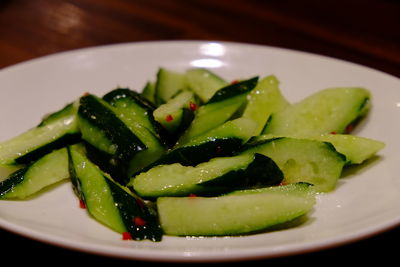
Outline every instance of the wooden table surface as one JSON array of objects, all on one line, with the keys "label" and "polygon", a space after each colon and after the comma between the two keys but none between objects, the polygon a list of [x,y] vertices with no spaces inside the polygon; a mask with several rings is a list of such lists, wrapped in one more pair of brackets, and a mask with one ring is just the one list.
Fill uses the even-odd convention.
[{"label": "wooden table surface", "polygon": [[[282,47],[305,51],[330,56],[365,65],[400,77],[400,2],[396,0],[333,0],[273,1],[251,0],[121,0],[1,0],[0,5],[0,69],[27,60],[62,51],[107,44],[157,40],[214,40],[252,43]],[[339,247],[303,255],[258,261],[263,264],[293,264],[328,263],[332,264],[355,263],[362,259],[370,261],[398,260],[397,243],[400,238],[400,229],[396,228],[373,237]],[[82,263],[123,264],[135,264],[134,262],[82,253],[48,245],[0,230],[1,254],[3,258],[20,263],[39,264],[61,263],[70,264]]]}]

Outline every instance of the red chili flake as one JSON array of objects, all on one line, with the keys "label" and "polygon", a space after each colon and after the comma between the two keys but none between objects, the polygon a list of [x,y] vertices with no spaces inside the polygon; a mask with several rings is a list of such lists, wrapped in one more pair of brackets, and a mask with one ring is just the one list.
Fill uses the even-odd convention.
[{"label": "red chili flake", "polygon": [[83,209],[86,209],[86,205],[84,201],[85,200],[79,200],[79,207]]},{"label": "red chili flake", "polygon": [[223,151],[221,147],[219,146],[216,147],[216,152],[217,154],[221,154]]},{"label": "red chili flake", "polygon": [[142,217],[137,216],[135,217],[134,217],[133,221],[136,226],[141,227],[145,225],[146,225],[146,221],[141,218]]},{"label": "red chili flake", "polygon": [[172,115],[170,114],[168,115],[167,115],[165,119],[167,123],[168,122],[169,122],[173,120],[174,119]]},{"label": "red chili flake", "polygon": [[231,80],[231,85],[233,85],[239,83],[239,80],[233,80],[232,82]]},{"label": "red chili flake", "polygon": [[122,235],[122,240],[132,240],[132,237],[130,233],[128,232],[123,232]]},{"label": "red chili flake", "polygon": [[82,95],[85,96],[89,96],[91,94],[88,92],[86,92]]},{"label": "red chili flake", "polygon": [[277,186],[283,186],[289,184],[287,182],[283,181]]},{"label": "red chili flake", "polygon": [[195,198],[198,196],[196,194],[192,193],[191,193],[187,196],[190,198]]},{"label": "red chili flake", "polygon": [[191,111],[194,111],[198,109],[198,105],[195,103],[191,101],[190,100],[189,107]]},{"label": "red chili flake", "polygon": [[332,132],[329,133],[332,134],[334,135],[338,133],[336,131],[332,131]]},{"label": "red chili flake", "polygon": [[347,133],[351,133],[353,129],[354,128],[352,124],[350,124],[346,127],[345,132]]}]

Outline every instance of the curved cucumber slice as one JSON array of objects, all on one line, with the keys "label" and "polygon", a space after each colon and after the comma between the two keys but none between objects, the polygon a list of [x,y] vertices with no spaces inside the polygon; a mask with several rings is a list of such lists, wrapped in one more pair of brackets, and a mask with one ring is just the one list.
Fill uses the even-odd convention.
[{"label": "curved cucumber slice", "polygon": [[163,68],[159,68],[157,73],[157,77],[155,87],[155,101],[156,105],[160,105],[166,102],[180,91],[182,90],[186,90],[188,87],[185,74],[177,72],[167,69]]},{"label": "curved cucumber slice", "polygon": [[279,112],[273,114],[262,134],[269,134],[306,137],[321,134],[328,134],[332,132],[339,133],[344,133],[348,131],[348,126],[354,123],[368,111],[370,95],[369,91],[363,88],[330,88],[318,92],[293,105]]},{"label": "curved cucumber slice", "polygon": [[345,155],[346,159],[346,165],[355,164],[359,164],[370,158],[374,155],[379,151],[385,147],[384,143],[380,141],[372,139],[359,136],[350,135],[342,134],[329,134],[325,135],[320,135],[315,137],[315,140],[325,141],[331,143],[339,153]]},{"label": "curved cucumber slice", "polygon": [[89,157],[98,164],[105,170],[115,179],[122,183],[124,183],[128,181],[133,163],[133,159],[141,152],[147,149],[146,145],[138,137],[118,116],[114,111],[112,106],[102,99],[90,94],[80,98],[80,105],[78,111],[78,119],[80,130],[82,134],[82,139],[86,141],[89,145]]},{"label": "curved cucumber slice", "polygon": [[0,199],[24,199],[38,192],[44,188],[65,179],[69,178],[68,165],[68,157],[66,148],[61,148],[63,149],[56,150],[44,156],[33,163],[9,175],[8,178],[0,183]]},{"label": "curved cucumber slice", "polygon": [[133,179],[130,184],[138,194],[144,197],[177,196],[186,196],[190,194],[198,194],[215,195],[239,189],[252,188],[279,184],[282,180],[283,174],[276,164],[269,158],[260,154],[255,154],[245,153],[245,154],[232,157],[225,157],[215,158],[194,167],[190,166],[183,166],[177,163],[169,165],[162,165],[155,167],[144,173],[140,174]]},{"label": "curved cucumber slice", "polygon": [[[380,141],[364,137],[347,134],[323,134],[315,136],[301,139],[315,140],[322,141],[332,144],[337,151],[346,157],[346,165],[356,164],[360,164],[366,160],[372,157],[385,147],[385,143]],[[266,140],[280,137],[284,136],[265,135],[261,135],[252,139],[252,142],[258,142],[262,140]]]},{"label": "curved cucumber slice", "polygon": [[235,84],[229,85],[218,90],[209,101],[198,109],[193,120],[188,128],[178,140],[176,147],[182,146],[191,141],[191,139],[205,133],[210,130],[221,125],[230,119],[235,112],[242,106],[246,99],[247,94],[255,87],[258,81],[258,76]]},{"label": "curved cucumber slice", "polygon": [[315,190],[322,192],[330,191],[334,189],[341,174],[346,161],[344,156],[336,151],[332,145],[321,141],[283,137],[264,140],[251,144],[247,148],[249,152],[256,153],[260,153],[269,157],[276,162],[284,174],[284,182],[288,183],[305,182],[310,183],[314,185]]},{"label": "curved cucumber slice", "polygon": [[45,117],[38,126],[30,129],[23,133],[4,142],[0,143],[0,165],[14,165],[31,163],[55,149],[58,149],[70,144],[76,143],[80,138],[80,134],[76,117],[77,109],[75,104],[69,104],[64,108]]},{"label": "curved cucumber slice", "polygon": [[[190,91],[182,91],[170,99],[164,104],[160,105],[153,113],[155,120],[159,122],[170,134],[178,133],[184,130],[190,123],[194,116],[193,113],[197,108],[198,103],[195,99],[194,93]],[[191,116],[189,116],[185,113],[191,113]]]},{"label": "curved cucumber slice", "polygon": [[143,89],[142,90],[141,96],[148,100],[151,103],[155,105],[155,83],[151,81],[148,81],[145,85]]},{"label": "curved cucumber slice", "polygon": [[223,87],[227,86],[228,84],[226,81],[214,73],[206,69],[200,68],[193,68],[195,69],[190,69],[186,71],[186,78],[189,86],[192,91],[196,93],[203,102],[207,102],[215,93],[217,91]]},{"label": "curved cucumber slice", "polygon": [[237,235],[260,231],[268,227],[287,222],[306,214],[312,209],[315,203],[315,195],[312,187],[306,184],[301,183],[282,186],[273,187],[257,190],[258,189],[230,194],[218,197],[162,197],[158,198],[157,203],[161,226],[167,235],[190,236],[207,236],[230,235]]},{"label": "curved cucumber slice", "polygon": [[155,108],[151,102],[150,102],[138,93],[127,88],[117,88],[104,95],[103,99],[116,109],[115,110],[119,113],[119,118],[125,118],[127,125],[129,121],[134,121],[139,124],[143,126],[153,133],[153,134],[158,135],[157,130],[159,126],[155,121],[152,115]]},{"label": "curved cucumber slice", "polygon": [[153,108],[150,103],[137,93],[129,89],[123,88],[118,88],[105,95],[103,99],[110,103],[112,107],[109,107],[113,112],[147,148],[139,152],[131,159],[132,164],[130,164],[128,174],[134,173],[138,171],[152,163],[162,156],[165,152],[165,148],[158,133],[158,127],[160,127],[153,117]]},{"label": "curved cucumber slice", "polygon": [[230,156],[239,151],[243,144],[249,140],[256,126],[255,122],[249,119],[239,118],[234,120],[228,121],[222,125],[211,130],[204,134],[198,136],[185,145],[171,150],[143,171],[146,171],[152,167],[163,164],[180,163],[185,166],[194,166],[200,163],[205,162],[215,157],[219,157]]},{"label": "curved cucumber slice", "polygon": [[259,135],[263,130],[271,114],[280,111],[289,106],[289,102],[285,99],[281,92],[279,88],[279,81],[274,75],[270,75],[260,80],[256,87],[249,93],[248,98],[248,102],[243,114],[243,117],[253,119],[257,123],[257,127],[254,133],[254,137],[255,136]]},{"label": "curved cucumber slice", "polygon": [[150,210],[140,198],[130,193],[128,189],[118,184],[106,176],[97,166],[90,162],[86,156],[78,149],[74,147],[68,147],[68,153],[70,161],[69,168],[74,189],[80,200],[84,201],[86,207],[88,211],[95,219],[119,233],[129,233],[130,237],[137,240],[148,239],[155,241],[161,240],[162,232],[158,222],[157,216]]}]

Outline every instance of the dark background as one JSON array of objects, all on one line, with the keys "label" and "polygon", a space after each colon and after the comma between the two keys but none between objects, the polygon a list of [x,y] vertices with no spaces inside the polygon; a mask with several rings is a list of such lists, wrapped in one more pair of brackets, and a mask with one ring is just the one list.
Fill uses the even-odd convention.
[{"label": "dark background", "polygon": [[[73,0],[69,1],[55,0],[0,0],[0,69],[23,61],[58,52],[92,46],[125,42],[160,40],[212,40],[254,43],[295,49],[330,56],[365,65],[400,77],[400,2],[395,0],[354,0],[344,1],[327,0],[323,1],[311,0],[295,1],[227,0]],[[252,262],[265,265],[270,264],[278,265],[301,264],[325,265],[371,263],[377,262],[397,264],[399,258],[397,244],[400,239],[400,229],[396,228],[361,241],[339,247],[302,255]],[[1,255],[3,260],[10,260],[10,263],[33,264],[96,264],[145,265],[150,263],[128,261],[82,253],[48,245],[0,230]]]}]

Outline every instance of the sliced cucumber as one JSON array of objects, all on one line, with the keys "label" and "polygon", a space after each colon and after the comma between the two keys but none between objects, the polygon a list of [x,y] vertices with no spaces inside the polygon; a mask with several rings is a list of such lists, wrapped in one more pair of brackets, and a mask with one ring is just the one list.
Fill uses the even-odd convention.
[{"label": "sliced cucumber", "polygon": [[293,105],[279,112],[273,114],[263,133],[268,134],[291,136],[299,136],[304,137],[313,136],[321,134],[338,133],[345,133],[349,126],[365,115],[369,108],[370,92],[363,88],[330,88],[318,92]]},{"label": "sliced cucumber", "polygon": [[4,142],[0,143],[0,165],[14,165],[31,163],[55,149],[58,149],[64,146],[78,142],[80,138],[80,133],[76,117],[77,109],[75,104],[70,104],[60,110],[45,117],[37,127],[32,128],[25,132]]},{"label": "sliced cucumber", "polygon": [[383,142],[376,140],[359,136],[350,135],[346,134],[327,134],[314,137],[314,139],[323,141],[331,143],[339,153],[345,155],[347,165],[354,164],[360,164],[366,160],[370,158],[384,148],[385,144]]},{"label": "sliced cucumber", "polygon": [[239,118],[226,122],[220,126],[194,138],[184,146],[175,148],[171,150],[150,166],[149,167],[165,164],[179,163],[185,166],[194,166],[200,163],[205,162],[215,157],[230,156],[241,149],[242,145],[246,143],[254,132],[256,125],[252,120],[244,118]]},{"label": "sliced cucumber", "polygon": [[90,159],[98,164],[116,180],[123,184],[129,180],[131,166],[135,164],[133,160],[138,153],[148,148],[145,145],[114,112],[112,107],[105,101],[93,95],[86,95],[81,98],[78,112],[79,126],[82,134],[82,138],[88,143],[88,152]]},{"label": "sliced cucumber", "polygon": [[254,137],[260,134],[264,128],[271,114],[280,111],[289,106],[289,102],[283,97],[279,88],[279,81],[274,75],[270,75],[260,80],[256,87],[249,93],[248,98],[248,102],[246,107],[242,116],[245,118],[250,118],[257,122],[258,126],[254,133]]},{"label": "sliced cucumber", "polygon": [[159,122],[170,134],[175,134],[179,135],[179,133],[186,129],[194,117],[194,112],[197,108],[199,104],[195,97],[194,93],[190,91],[182,91],[169,100],[164,104],[160,105],[153,113],[155,120]]},{"label": "sliced cucumber", "polygon": [[78,103],[76,102],[72,102],[74,103],[67,104],[66,106],[59,110],[55,112],[45,115],[42,119],[38,127],[42,127],[58,121],[60,120],[64,120],[66,117],[70,117],[72,115],[76,115]]},{"label": "sliced cucumber", "polygon": [[157,78],[155,86],[155,99],[157,106],[167,102],[171,98],[176,95],[179,91],[183,90],[187,90],[188,87],[185,74],[177,72],[167,69],[163,68],[159,68],[157,74]]},{"label": "sliced cucumber", "polygon": [[128,89],[116,89],[105,95],[103,98],[113,106],[110,108],[114,113],[147,148],[138,152],[133,158],[128,170],[128,174],[130,175],[138,171],[152,163],[161,157],[165,153],[166,149],[160,138],[158,129],[159,125],[154,120],[153,115],[154,108],[137,93]]},{"label": "sliced cucumber", "polygon": [[277,138],[256,142],[250,145],[247,151],[254,153],[260,153],[269,157],[276,162],[284,174],[284,183],[290,183],[305,182],[313,184],[315,189],[320,192],[327,192],[334,189],[339,178],[346,161],[344,156],[336,151],[332,145],[321,141],[303,139],[287,138]]},{"label": "sliced cucumber", "polygon": [[203,195],[219,194],[231,191],[237,189],[241,189],[274,185],[278,184],[282,181],[283,175],[281,171],[271,159],[260,154],[254,154],[245,153],[245,154],[232,157],[221,157],[212,159],[208,162],[202,163],[194,167],[190,166],[183,166],[178,163],[167,165],[160,165],[153,168],[146,172],[140,174],[133,179],[130,184],[138,194],[144,197],[177,196],[186,196],[190,194]]},{"label": "sliced cucumber", "polygon": [[202,102],[205,103],[220,89],[228,85],[228,82],[209,70],[202,68],[193,68],[195,69],[190,69],[186,71],[186,78],[190,89],[198,95]]},{"label": "sliced cucumber", "polygon": [[159,214],[161,226],[167,235],[190,236],[207,236],[238,235],[261,231],[272,226],[290,221],[300,216],[307,214],[313,207],[315,203],[315,195],[311,187],[306,184],[294,184],[290,185],[274,187],[260,191],[256,190],[238,194],[233,194],[217,197],[161,197],[157,199],[157,207]]},{"label": "sliced cucumber", "polygon": [[[346,134],[325,134],[301,139],[317,140],[322,141],[329,143],[333,145],[337,151],[346,157],[346,165],[356,164],[360,164],[378,153],[382,149],[385,147],[384,143],[380,141],[364,137]],[[252,138],[251,142],[256,142],[258,141],[272,139],[280,136],[268,135],[262,135]]]},{"label": "sliced cucumber", "polygon": [[142,96],[143,97],[153,104],[156,104],[155,97],[155,83],[150,81],[148,81],[145,85],[143,89],[141,94]]},{"label": "sliced cucumber", "polygon": [[259,77],[255,77],[238,83],[227,86],[217,91],[211,99],[206,104],[201,106],[196,113],[194,119],[189,127],[179,139],[176,146],[182,146],[189,142],[193,138],[210,130],[222,124],[233,116],[232,115],[245,103],[246,96],[256,85]]},{"label": "sliced cucumber", "polygon": [[49,153],[31,164],[10,174],[7,179],[0,182],[0,199],[24,199],[34,194],[51,185],[55,184],[60,181],[69,178],[68,163],[68,157],[66,147]]},{"label": "sliced cucumber", "polygon": [[127,88],[118,88],[111,91],[102,97],[104,100],[114,107],[117,112],[118,110],[119,117],[124,119],[126,123],[130,122],[132,125],[134,121],[134,123],[139,124],[146,128],[154,134],[158,136],[158,130],[159,124],[154,120],[153,113],[155,107],[138,93]]},{"label": "sliced cucumber", "polygon": [[241,139],[242,144],[246,143],[252,136],[256,127],[256,123],[253,120],[246,118],[241,117],[236,119],[230,120],[219,126],[211,130],[210,130],[203,134],[197,136],[191,139],[191,141],[186,144],[185,147],[198,145],[207,141],[211,141],[217,139],[237,138]]},{"label": "sliced cucumber", "polygon": [[74,147],[69,147],[68,152],[70,163],[69,167],[75,192],[84,203],[90,215],[98,221],[119,233],[129,233],[130,237],[136,240],[149,239],[155,241],[161,240],[162,232],[157,217],[140,198],[130,193],[128,189],[116,183],[108,177],[82,153]]}]

